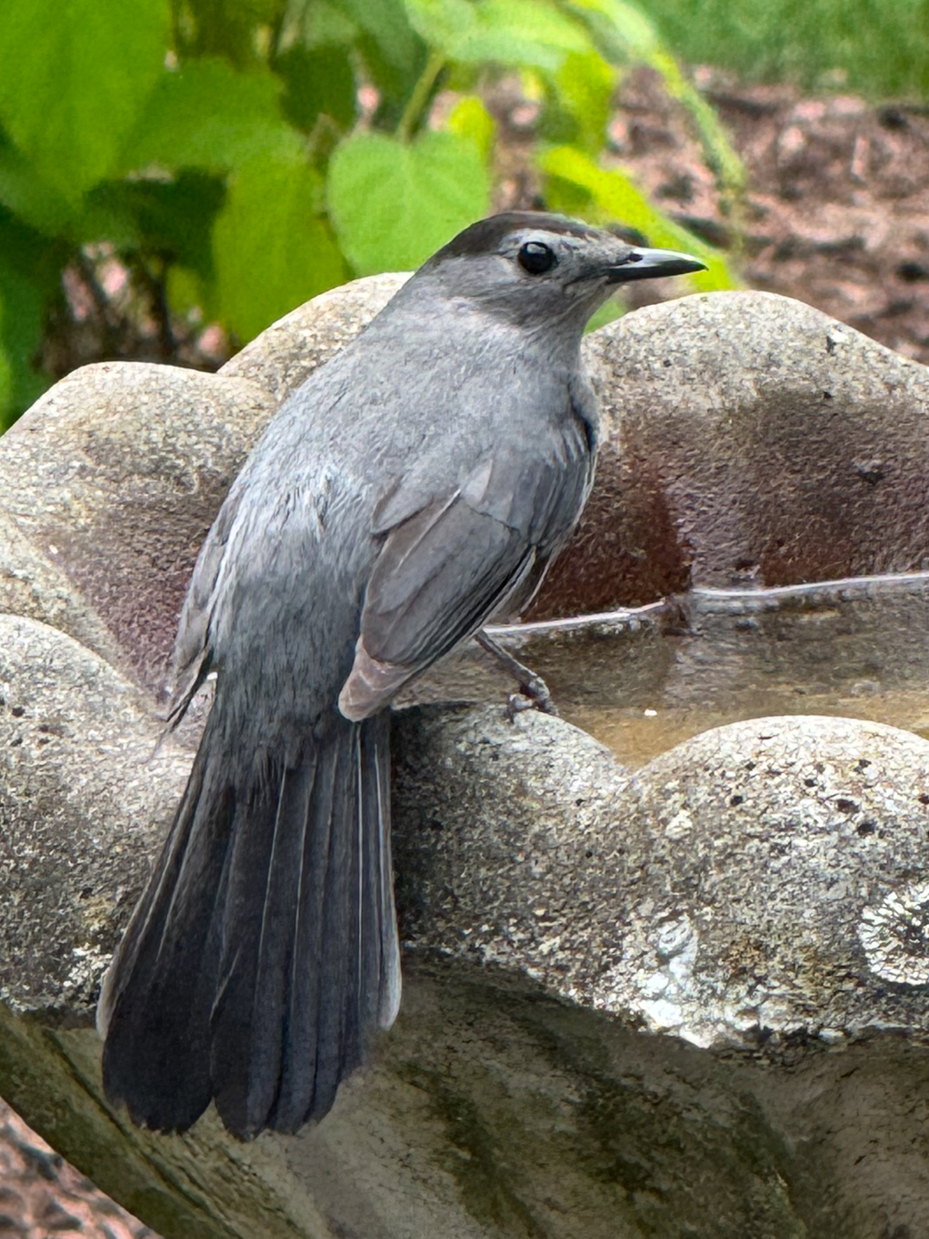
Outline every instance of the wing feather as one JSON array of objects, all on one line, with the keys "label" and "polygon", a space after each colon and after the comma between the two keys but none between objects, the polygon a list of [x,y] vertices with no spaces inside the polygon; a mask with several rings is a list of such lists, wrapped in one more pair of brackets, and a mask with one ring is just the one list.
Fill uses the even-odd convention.
[{"label": "wing feather", "polygon": [[590,459],[578,435],[559,436],[547,452],[528,453],[519,459],[505,453],[481,460],[452,494],[434,497],[387,531],[366,591],[353,668],[341,692],[338,707],[347,718],[358,721],[384,708],[406,682],[473,634],[512,597],[522,597],[540,581],[547,563],[569,536],[582,507],[590,479]]},{"label": "wing feather", "polygon": [[179,622],[173,657],[173,688],[167,711],[166,725],[169,730],[177,725],[209,672],[212,656],[210,629],[217,586],[227,545],[239,510],[242,488],[235,485],[225,501],[202,546],[195,565]]}]

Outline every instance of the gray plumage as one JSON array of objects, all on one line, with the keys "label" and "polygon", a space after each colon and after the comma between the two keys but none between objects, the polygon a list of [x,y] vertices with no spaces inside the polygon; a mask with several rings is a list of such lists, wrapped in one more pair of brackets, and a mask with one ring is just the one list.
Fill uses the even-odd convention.
[{"label": "gray plumage", "polygon": [[214,1100],[225,1125],[242,1138],[268,1128],[290,1132],[330,1110],[340,1081],[361,1063],[373,1029],[392,1023],[400,1000],[400,968],[390,860],[388,704],[404,684],[496,616],[518,612],[574,529],[592,484],[597,438],[597,405],[582,370],[579,347],[584,323],[620,280],[698,269],[686,256],[631,247],[611,235],[555,216],[507,214],[473,225],[425,264],[353,343],[312,375],[281,407],[235,481],[199,556],[180,621],[171,721],[179,719],[208,672],[217,672],[215,701],[169,838],[106,979],[99,1007],[106,1091],[140,1123],[160,1130],[184,1130]]}]

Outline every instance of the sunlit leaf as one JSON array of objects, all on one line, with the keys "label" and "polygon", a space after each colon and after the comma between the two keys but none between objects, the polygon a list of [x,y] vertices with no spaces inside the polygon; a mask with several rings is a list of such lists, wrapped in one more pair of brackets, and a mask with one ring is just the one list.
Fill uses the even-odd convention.
[{"label": "sunlit leaf", "polygon": [[645,12],[625,0],[565,0],[566,7],[585,21],[604,56],[614,64],[636,61],[647,64],[659,73],[667,91],[691,113],[701,140],[707,160],[718,174],[723,185],[737,195],[745,188],[746,176],[743,164],[716,113],[686,76],[674,56],[663,43],[657,29]]},{"label": "sunlit leaf", "polygon": [[409,144],[377,133],[356,134],[338,147],[331,161],[327,190],[330,209],[343,250],[359,274],[414,268],[459,231],[487,212],[489,199],[488,178],[476,143],[452,133],[426,131]]},{"label": "sunlit leaf", "polygon": [[583,25],[546,3],[533,0],[482,0],[475,6],[478,19],[473,29],[463,36],[450,52],[454,59],[472,63],[485,61],[536,67],[549,72],[556,72],[571,53],[588,54],[594,50],[589,36]]},{"label": "sunlit leaf", "polygon": [[169,39],[169,6],[165,0],[3,0],[0,26],[0,118],[20,150],[35,162],[36,172],[72,201],[109,171],[125,137],[134,124],[160,71]]},{"label": "sunlit leaf", "polygon": [[565,0],[565,7],[583,18],[595,34],[598,43],[607,59],[615,63],[621,63],[631,60],[645,61],[661,47],[661,40],[654,24],[642,9],[626,0]]},{"label": "sunlit leaf", "polygon": [[592,152],[597,152],[602,148],[617,78],[616,71],[596,53],[584,55],[572,53],[559,69],[554,79],[560,103],[572,118],[576,127],[577,143]]},{"label": "sunlit leaf", "polygon": [[195,310],[202,311],[208,302],[215,299],[205,281],[195,272],[183,266],[173,264],[168,269],[166,276],[167,299],[173,313],[183,316]]},{"label": "sunlit leaf", "polygon": [[268,152],[246,162],[230,177],[226,200],[213,229],[213,259],[215,274],[215,308],[224,324],[243,341],[252,338],[276,319],[318,293],[346,279],[345,265],[327,222],[321,216],[322,178],[304,159]]},{"label": "sunlit leaf", "polygon": [[594,48],[583,25],[544,0],[480,0],[473,4],[465,0],[405,0],[411,22],[418,33],[450,60],[465,63],[495,62],[507,65],[537,67],[549,72],[556,72],[570,54],[590,54]]},{"label": "sunlit leaf", "polygon": [[473,32],[478,23],[477,11],[471,0],[405,0],[405,6],[410,24],[425,41],[450,57],[454,57],[456,48],[464,38]]},{"label": "sunlit leaf", "polygon": [[476,96],[465,96],[457,102],[448,118],[447,126],[449,131],[473,142],[477,147],[484,161],[489,160],[494,141],[496,125],[480,98]]},{"label": "sunlit leaf", "polygon": [[544,188],[544,198],[547,209],[571,218],[580,218],[596,226],[608,226],[612,221],[612,217],[594,203],[589,190],[557,175],[551,174],[546,177]]},{"label": "sunlit leaf", "polygon": [[539,164],[547,174],[569,182],[589,194],[592,201],[611,218],[644,234],[651,245],[685,251],[704,261],[708,269],[688,277],[695,287],[705,291],[739,287],[739,282],[729,268],[724,256],[684,228],[676,224],[653,207],[629,178],[620,172],[603,170],[576,148],[564,146],[543,152]]}]

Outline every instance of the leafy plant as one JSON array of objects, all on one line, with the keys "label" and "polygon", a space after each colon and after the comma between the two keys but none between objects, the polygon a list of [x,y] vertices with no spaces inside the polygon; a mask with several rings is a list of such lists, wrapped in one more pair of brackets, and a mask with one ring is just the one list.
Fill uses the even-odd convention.
[{"label": "leafy plant", "polygon": [[[94,274],[100,256],[116,256],[160,316],[166,354],[170,354],[172,323],[196,306],[243,343],[296,304],[355,274],[414,267],[452,234],[489,211],[496,135],[482,92],[503,71],[517,71],[541,108],[538,162],[548,203],[600,220],[615,220],[705,257],[710,270],[696,279],[697,287],[728,287],[734,280],[723,258],[651,207],[622,172],[599,166],[610,103],[621,67],[640,60],[652,65],[690,112],[721,183],[738,196],[742,169],[717,121],[641,11],[623,0],[133,0],[5,0],[0,17],[0,364],[0,421],[13,419],[49,381],[35,365],[67,268],[82,271],[93,294],[105,301]],[[458,102],[437,126],[430,122],[437,92],[447,87]]]}]

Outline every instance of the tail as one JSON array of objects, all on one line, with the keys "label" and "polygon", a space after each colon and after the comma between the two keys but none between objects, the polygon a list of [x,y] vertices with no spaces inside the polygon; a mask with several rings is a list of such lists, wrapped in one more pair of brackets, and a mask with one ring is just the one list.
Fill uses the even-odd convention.
[{"label": "tail", "polygon": [[110,1100],[126,1103],[133,1121],[157,1130],[180,1131],[192,1125],[213,1099],[227,1129],[246,1139],[267,1128],[291,1133],[331,1109],[339,1083],[362,1062],[367,1041],[376,1026],[389,1027],[399,1006],[400,972],[389,841],[389,718],[384,714],[354,725],[338,717],[324,741],[308,740],[297,758],[255,757],[246,776],[233,779],[221,739],[220,699],[216,700],[168,840],[104,983],[97,1021],[104,1036],[103,1079]]}]

